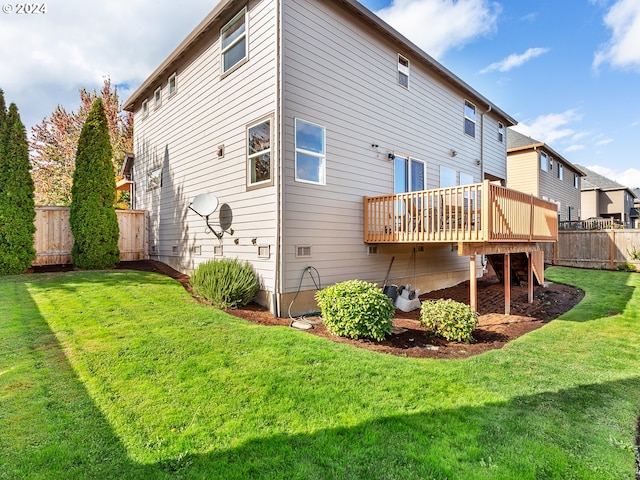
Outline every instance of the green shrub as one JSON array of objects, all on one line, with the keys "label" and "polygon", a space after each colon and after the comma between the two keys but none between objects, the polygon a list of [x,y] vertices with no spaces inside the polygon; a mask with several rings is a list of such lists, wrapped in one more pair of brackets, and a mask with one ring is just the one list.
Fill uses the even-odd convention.
[{"label": "green shrub", "polygon": [[356,339],[361,338],[371,338],[379,341],[384,339],[391,331],[395,309],[391,300],[375,284],[357,280],[350,280],[333,285],[317,292],[316,299],[321,310],[324,323],[328,331],[335,335]]},{"label": "green shrub", "polygon": [[420,324],[430,332],[447,340],[453,341],[470,342],[473,340],[472,333],[476,327],[478,322],[478,314],[465,304],[448,299],[440,299],[438,300],[426,300],[421,304]]},{"label": "green shrub", "polygon": [[221,259],[208,261],[198,266],[190,278],[190,282],[195,293],[209,301],[216,308],[225,309],[242,307],[249,303],[255,296],[259,287],[258,279],[251,265],[247,262],[242,262],[237,259]]},{"label": "green shrub", "polygon": [[628,262],[623,262],[625,263],[618,264],[616,268],[617,268],[618,271],[629,272],[636,272],[636,268],[632,263]]}]

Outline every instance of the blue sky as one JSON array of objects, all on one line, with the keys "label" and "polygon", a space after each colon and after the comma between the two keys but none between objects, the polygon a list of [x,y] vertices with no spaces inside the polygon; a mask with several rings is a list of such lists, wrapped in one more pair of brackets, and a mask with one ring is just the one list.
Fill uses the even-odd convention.
[{"label": "blue sky", "polygon": [[[640,159],[635,140],[640,134],[640,0],[360,0],[369,8],[466,82],[519,121],[518,130],[548,144],[568,160],[591,168],[630,187],[640,187]],[[34,14],[0,13],[0,88],[4,89],[7,101],[17,103],[25,123],[30,127],[49,115],[59,103],[69,110],[78,108],[78,88],[99,89],[105,75],[120,87],[122,101],[139,85],[206,15],[217,2],[210,0],[190,0],[187,4],[164,0],[51,0],[46,2],[46,12]]]}]

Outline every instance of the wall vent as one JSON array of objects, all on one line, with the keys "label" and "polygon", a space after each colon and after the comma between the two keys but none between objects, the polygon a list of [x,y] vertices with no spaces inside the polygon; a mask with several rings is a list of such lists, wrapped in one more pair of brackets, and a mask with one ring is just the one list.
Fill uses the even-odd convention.
[{"label": "wall vent", "polygon": [[193,246],[191,249],[192,253],[195,255],[201,255],[202,253],[202,247],[200,246]]},{"label": "wall vent", "polygon": [[217,245],[213,247],[213,250],[214,256],[218,256],[219,257],[223,256],[223,246],[221,245]]},{"label": "wall vent", "polygon": [[258,248],[258,258],[270,258],[270,246],[268,245],[259,245]]},{"label": "wall vent", "polygon": [[309,245],[297,245],[296,248],[296,257],[299,258],[304,258],[311,257],[311,246]]},{"label": "wall vent", "polygon": [[367,248],[367,255],[378,255],[378,246],[376,245],[368,245]]},{"label": "wall vent", "polygon": [[172,248],[172,252],[173,254],[177,254],[178,252],[178,247],[177,245],[173,245]]},{"label": "wall vent", "polygon": [[157,246],[155,244],[151,244],[153,245],[150,245],[150,254],[154,254],[153,255],[157,254]]}]

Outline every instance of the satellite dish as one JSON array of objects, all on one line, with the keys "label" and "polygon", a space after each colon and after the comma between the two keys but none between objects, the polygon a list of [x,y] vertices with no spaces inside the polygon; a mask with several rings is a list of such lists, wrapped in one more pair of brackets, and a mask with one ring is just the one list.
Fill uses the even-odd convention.
[{"label": "satellite dish", "polygon": [[205,194],[200,194],[195,197],[188,207],[199,215],[203,217],[207,217],[213,213],[217,208],[219,203],[218,199],[215,195],[207,193],[203,193]]}]

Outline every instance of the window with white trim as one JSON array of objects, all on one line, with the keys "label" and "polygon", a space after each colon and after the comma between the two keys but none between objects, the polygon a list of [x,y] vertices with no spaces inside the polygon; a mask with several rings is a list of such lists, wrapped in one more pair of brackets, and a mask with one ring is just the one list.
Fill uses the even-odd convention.
[{"label": "window with white trim", "polygon": [[406,156],[396,154],[394,158],[394,193],[402,193],[425,190],[425,178],[426,166],[424,161]]},{"label": "window with white trim", "polygon": [[162,105],[162,89],[163,88],[159,87],[154,91],[154,108],[157,109]]},{"label": "window with white trim", "polygon": [[295,181],[324,185],[326,166],[325,127],[318,125],[296,118],[295,121]]},{"label": "window with white trim", "polygon": [[465,100],[464,105],[464,132],[468,135],[475,138],[476,116],[476,106]]},{"label": "window with white trim", "polygon": [[271,183],[271,169],[272,165],[271,158],[271,121],[267,120],[257,124],[253,124],[247,128],[247,167],[248,171],[247,186],[256,186]]},{"label": "window with white trim", "polygon": [[148,117],[149,113],[149,103],[147,99],[145,99],[142,103],[141,109],[142,111],[142,118],[144,118]]},{"label": "window with white trim", "polygon": [[169,97],[176,93],[177,89],[177,74],[175,73],[169,77],[168,82],[168,93]]},{"label": "window with white trim", "polygon": [[247,26],[247,9],[245,7],[228,23],[222,29],[220,34],[221,42],[221,57],[222,73],[225,73],[248,57]]},{"label": "window with white trim", "polygon": [[505,133],[505,128],[503,124],[502,123],[498,123],[498,140],[500,143],[504,143]]},{"label": "window with white trim", "polygon": [[560,163],[558,163],[557,170],[558,179],[561,180],[563,180],[563,165]]},{"label": "window with white trim", "polygon": [[540,152],[540,169],[543,171],[547,172],[549,168],[549,162],[547,154],[543,152]]},{"label": "window with white trim", "polygon": [[579,175],[575,173],[574,174],[574,188],[579,189]]},{"label": "window with white trim", "polygon": [[398,57],[398,84],[408,89],[409,87],[410,63],[408,59],[399,54]]},{"label": "window with white trim", "polygon": [[150,190],[158,188],[162,186],[162,168],[158,167],[153,169],[148,172],[147,181],[147,189]]}]

